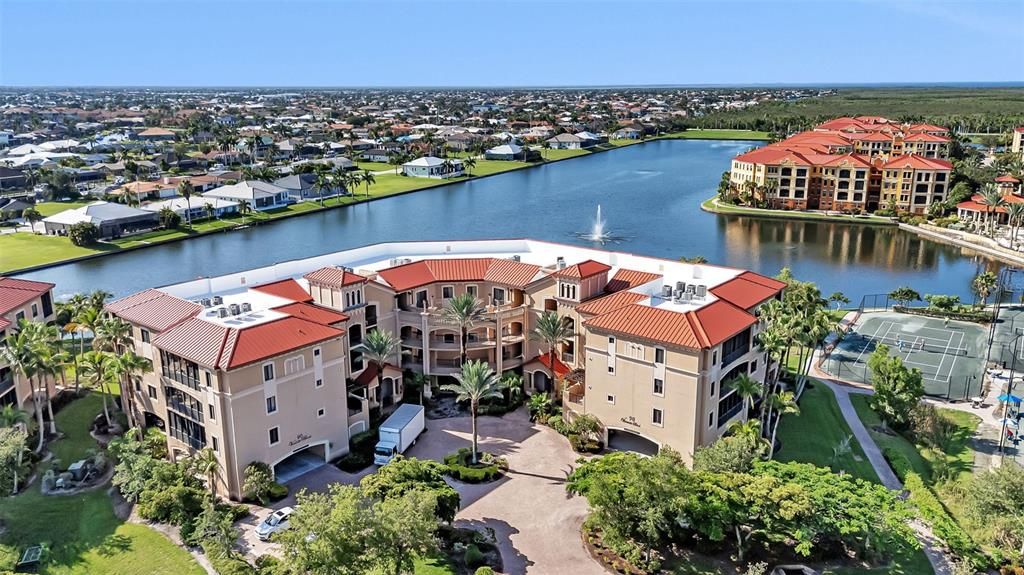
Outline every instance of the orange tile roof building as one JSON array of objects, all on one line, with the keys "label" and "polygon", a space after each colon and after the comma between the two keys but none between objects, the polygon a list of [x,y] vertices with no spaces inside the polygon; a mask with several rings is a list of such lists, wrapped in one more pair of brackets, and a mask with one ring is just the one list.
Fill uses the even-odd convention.
[{"label": "orange tile roof building", "polygon": [[[55,308],[51,294],[55,284],[0,276],[0,346],[6,335],[14,332],[21,321],[38,322],[46,323],[55,320]],[[0,407],[10,405],[27,410],[34,409],[32,398],[34,393],[29,381],[19,375],[8,365],[0,359]],[[51,381],[47,392],[52,395],[55,390]]]},{"label": "orange tile roof building", "polygon": [[856,213],[871,212],[884,207],[893,207],[901,211],[923,215],[931,204],[945,199],[950,187],[952,164],[947,160],[950,142],[947,128],[926,124],[900,124],[880,117],[863,116],[855,118],[837,118],[773,144],[741,154],[732,160],[729,183],[737,193],[749,193],[755,199],[777,209],[816,210]]},{"label": "orange tile roof building", "polygon": [[[760,328],[757,307],[780,296],[785,284],[752,272],[530,240],[485,240],[378,244],[274,266],[148,290],[109,303],[105,310],[133,324],[137,351],[155,364],[133,391],[139,419],[165,426],[170,453],[176,456],[209,446],[216,452],[222,468],[217,486],[239,498],[244,467],[253,461],[267,462],[283,480],[296,470],[294,462],[327,461],[347,453],[350,436],[368,428],[370,410],[388,411],[403,398],[403,379],[413,372],[444,380],[460,371],[461,331],[442,317],[446,301],[464,293],[476,297],[482,308],[481,319],[469,329],[465,347],[467,358],[486,362],[496,371],[521,373],[527,392],[562,393],[569,414],[590,413],[602,421],[606,438],[628,437],[656,449],[667,444],[688,458],[700,446],[710,444],[746,413],[728,382],[743,373],[762,381],[774,368],[754,342]],[[378,385],[377,367],[364,360],[360,343],[371,330],[384,330],[399,336],[404,352],[388,361]],[[557,311],[574,335],[551,350],[528,336],[542,313]]]}]

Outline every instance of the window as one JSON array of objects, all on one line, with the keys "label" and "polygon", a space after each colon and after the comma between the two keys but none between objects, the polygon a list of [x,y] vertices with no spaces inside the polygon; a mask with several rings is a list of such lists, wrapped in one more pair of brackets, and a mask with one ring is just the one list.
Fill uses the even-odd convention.
[{"label": "window", "polygon": [[315,387],[317,388],[321,388],[323,385],[323,380],[321,379],[316,379],[315,382]]},{"label": "window", "polygon": [[500,305],[504,303],[506,295],[505,289],[494,287],[492,293],[493,299],[495,304]]},{"label": "window", "polygon": [[652,414],[652,423],[657,426],[663,426],[663,410],[656,408],[654,408]]},{"label": "window", "polygon": [[268,382],[274,380],[274,367],[273,363],[263,364],[263,376],[264,382]]},{"label": "window", "polygon": [[148,394],[149,399],[157,399],[157,391],[155,387],[151,385],[149,385],[147,390]]},{"label": "window", "polygon": [[218,452],[219,450],[219,445],[218,441],[216,437],[211,436],[212,448],[214,452]]},{"label": "window", "polygon": [[208,409],[209,419],[211,420],[215,420],[215,409],[213,404],[208,404]]},{"label": "window", "polygon": [[206,387],[212,387],[212,376],[210,372],[205,372],[205,379]]},{"label": "window", "polygon": [[758,362],[756,360],[751,362],[750,367],[750,371],[751,373],[756,372],[758,366]]},{"label": "window", "polygon": [[717,364],[717,350],[715,351],[713,351],[712,364]]},{"label": "window", "polygon": [[290,358],[285,361],[284,372],[285,370],[285,375],[290,375],[302,371],[304,368],[304,356],[298,356],[296,357]]},{"label": "window", "polygon": [[608,367],[608,373],[613,374],[615,373],[615,369],[614,366],[610,365]]},{"label": "window", "polygon": [[39,312],[38,305],[34,302],[31,306],[32,318],[38,317]]},{"label": "window", "polygon": [[317,417],[320,418],[324,417],[325,413],[325,409],[323,408],[321,408],[317,410]]},{"label": "window", "polygon": [[271,396],[266,398],[266,408],[267,414],[272,414],[277,411],[277,407],[276,396]]},{"label": "window", "polygon": [[446,285],[448,286],[442,286],[442,299],[450,299],[454,297],[454,286]]},{"label": "window", "polygon": [[319,357],[321,354],[321,349],[319,348],[315,348],[313,351],[313,356],[315,357]]},{"label": "window", "polygon": [[20,322],[21,320],[25,319],[25,314],[22,310],[16,314],[16,323]]},{"label": "window", "polygon": [[708,428],[713,427],[714,423],[714,414],[712,411],[710,414],[709,412],[708,423]]},{"label": "window", "polygon": [[150,343],[151,337],[150,333],[147,329],[143,328],[140,330],[140,334],[142,342],[146,343]]},{"label": "window", "polygon": [[274,427],[269,429],[268,433],[269,437],[269,443],[271,446],[276,445],[279,441],[279,427]]},{"label": "window", "polygon": [[614,405],[615,403],[615,396],[613,395],[607,395],[607,402]]},{"label": "window", "polygon": [[659,378],[654,378],[653,393],[656,395],[664,395],[664,384],[663,380]]},{"label": "window", "polygon": [[655,348],[655,357],[654,362],[657,364],[665,364],[665,350],[662,348]]},{"label": "window", "polygon": [[716,387],[717,383],[716,381],[712,381],[710,387],[710,397],[714,397],[716,392]]},{"label": "window", "polygon": [[478,293],[478,289],[476,285],[467,285],[466,288],[466,293],[474,297],[476,297]]}]

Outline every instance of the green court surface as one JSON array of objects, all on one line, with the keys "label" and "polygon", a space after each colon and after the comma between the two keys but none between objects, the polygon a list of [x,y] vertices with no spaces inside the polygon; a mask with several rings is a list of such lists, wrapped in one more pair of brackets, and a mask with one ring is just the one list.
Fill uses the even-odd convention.
[{"label": "green court surface", "polygon": [[953,400],[964,400],[980,394],[982,368],[985,360],[987,332],[985,327],[974,323],[951,321],[893,312],[865,312],[854,327],[835,346],[819,367],[839,379],[870,384],[870,371],[867,366],[868,358],[881,343],[889,346],[890,354],[901,358],[906,366],[920,370],[927,395]]}]

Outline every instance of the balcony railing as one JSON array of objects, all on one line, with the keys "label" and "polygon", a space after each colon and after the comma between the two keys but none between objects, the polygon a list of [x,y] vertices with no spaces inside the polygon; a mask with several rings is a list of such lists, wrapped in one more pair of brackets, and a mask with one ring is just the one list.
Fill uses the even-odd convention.
[{"label": "balcony railing", "polygon": [[172,399],[169,399],[167,403],[168,408],[199,423],[203,423],[203,413],[201,409],[194,408],[180,401]]},{"label": "balcony railing", "polygon": [[169,432],[172,437],[196,450],[203,449],[205,446],[205,441],[200,437],[193,436],[175,427],[170,427]]},{"label": "balcony railing", "polygon": [[190,376],[187,372],[178,370],[171,370],[164,367],[162,370],[163,377],[195,390],[200,390],[200,383],[198,378]]},{"label": "balcony railing", "polygon": [[749,346],[739,348],[725,355],[723,355],[721,367],[725,367],[735,361],[741,358],[745,355],[750,351]]}]

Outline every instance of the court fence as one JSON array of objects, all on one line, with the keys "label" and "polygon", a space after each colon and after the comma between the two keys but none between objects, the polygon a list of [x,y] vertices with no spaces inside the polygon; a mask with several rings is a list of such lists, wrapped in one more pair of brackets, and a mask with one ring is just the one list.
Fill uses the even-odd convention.
[{"label": "court fence", "polygon": [[[964,375],[962,376],[950,376],[946,382],[935,382],[931,385],[926,381],[925,392],[927,396],[948,401],[965,401],[978,394],[981,389],[975,389],[977,380],[974,375]],[[866,363],[848,361],[843,355],[832,355],[820,367],[827,373],[839,379],[869,385],[871,384],[871,372]]]}]

